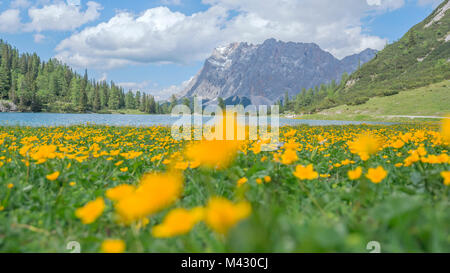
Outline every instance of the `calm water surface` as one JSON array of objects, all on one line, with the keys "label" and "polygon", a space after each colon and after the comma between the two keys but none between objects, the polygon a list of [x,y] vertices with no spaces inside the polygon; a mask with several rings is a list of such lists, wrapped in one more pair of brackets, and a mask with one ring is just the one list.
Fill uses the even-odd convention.
[{"label": "calm water surface", "polygon": [[[179,117],[173,117],[169,115],[132,115],[110,114],[69,114],[47,113],[0,113],[0,125],[42,126],[62,126],[91,124],[117,126],[143,126],[166,125],[171,125],[179,119]],[[315,126],[361,124],[380,124],[389,125],[394,123],[382,122],[368,122],[346,121],[314,120],[302,120],[296,119],[280,118],[280,126],[289,125],[296,125],[305,124]],[[204,118],[204,123],[210,119],[208,118]]]}]

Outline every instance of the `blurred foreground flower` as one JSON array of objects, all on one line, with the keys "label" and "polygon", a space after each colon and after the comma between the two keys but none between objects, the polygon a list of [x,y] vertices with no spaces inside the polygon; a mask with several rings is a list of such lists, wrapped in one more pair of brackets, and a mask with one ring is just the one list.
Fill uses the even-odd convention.
[{"label": "blurred foreground flower", "polygon": [[[132,193],[127,195],[123,198],[120,198],[115,206],[116,210],[122,222],[128,224],[134,221],[139,220],[149,215],[157,212],[175,202],[182,190],[183,183],[181,174],[174,172],[165,174],[155,173],[144,175],[137,189]],[[121,189],[125,192],[129,190]],[[110,192],[110,196],[115,195]]]},{"label": "blurred foreground flower", "polygon": [[189,232],[197,223],[203,219],[204,209],[200,207],[198,207],[191,210],[187,210],[183,208],[177,208],[170,211],[164,219],[162,223],[152,228],[152,236],[159,238],[165,238],[172,237],[185,234]]},{"label": "blurred foreground flower", "polygon": [[441,175],[444,179],[444,185],[449,186],[450,186],[450,171],[445,171],[441,172]]},{"label": "blurred foreground flower", "polygon": [[111,200],[114,201],[118,201],[130,195],[135,192],[135,187],[131,185],[127,184],[124,184],[117,186],[106,191],[106,197]]},{"label": "blurred foreground flower", "polygon": [[208,226],[218,233],[223,234],[227,234],[227,232],[241,220],[246,218],[250,215],[251,211],[251,205],[247,202],[242,202],[235,204],[228,200],[224,198],[220,197],[212,197],[209,201],[205,211],[205,221]]},{"label": "blurred foreground flower", "polygon": [[441,133],[443,140],[443,141],[449,145],[450,145],[450,115],[446,118],[442,120]]},{"label": "blurred foreground flower", "polygon": [[381,147],[381,142],[379,138],[374,136],[368,135],[360,135],[356,140],[352,141],[348,141],[347,144],[351,152],[351,153],[356,154],[364,161],[369,160],[370,156],[377,153]]},{"label": "blurred foreground flower", "polygon": [[109,239],[104,241],[103,242],[101,246],[101,252],[106,253],[123,253],[125,250],[125,245],[124,241],[120,240]]},{"label": "blurred foreground flower", "polygon": [[350,180],[355,180],[360,178],[362,174],[362,168],[360,167],[358,167],[354,170],[352,170],[348,171],[348,176]]},{"label": "blurred foreground flower", "polygon": [[370,181],[376,184],[380,183],[383,179],[384,180],[387,175],[387,173],[382,166],[378,166],[377,168],[370,168],[366,176]]},{"label": "blurred foreground flower", "polygon": [[51,181],[54,181],[59,177],[60,173],[61,172],[56,171],[58,172],[55,172],[46,176],[47,179]]},{"label": "blurred foreground flower", "polygon": [[303,180],[312,180],[318,178],[318,173],[314,171],[313,166],[312,164],[311,164],[307,166],[299,165],[297,166],[295,171],[294,174],[298,179]]},{"label": "blurred foreground flower", "polygon": [[187,148],[185,153],[187,158],[191,160],[196,162],[200,166],[211,168],[217,168],[222,169],[227,167],[233,160],[236,155],[239,148],[240,143],[237,141],[222,141],[214,140],[212,141],[202,141],[191,146]]},{"label": "blurred foreground flower", "polygon": [[100,197],[95,200],[87,203],[84,207],[77,209],[75,213],[76,217],[80,218],[83,224],[90,224],[94,222],[103,212],[105,208],[105,204],[104,199]]}]

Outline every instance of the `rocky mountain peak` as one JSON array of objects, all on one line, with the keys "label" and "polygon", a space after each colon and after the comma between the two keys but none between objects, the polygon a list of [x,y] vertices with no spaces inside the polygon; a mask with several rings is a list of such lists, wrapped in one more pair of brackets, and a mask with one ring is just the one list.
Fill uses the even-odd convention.
[{"label": "rocky mountain peak", "polygon": [[321,49],[316,43],[304,43],[284,42],[272,38],[265,41],[261,44],[255,45],[242,42],[216,48],[210,57],[206,60],[203,68],[193,79],[182,94],[188,97],[198,96],[208,100],[215,101],[219,96],[224,99],[233,98],[242,98],[246,101],[250,101],[254,104],[272,104],[283,96],[286,91],[292,96],[300,92],[302,88],[312,88],[323,83],[329,83],[333,80],[339,81],[344,72],[350,73],[356,70],[359,64],[363,64],[375,56],[376,51],[369,49],[357,54],[339,60],[329,53]]}]

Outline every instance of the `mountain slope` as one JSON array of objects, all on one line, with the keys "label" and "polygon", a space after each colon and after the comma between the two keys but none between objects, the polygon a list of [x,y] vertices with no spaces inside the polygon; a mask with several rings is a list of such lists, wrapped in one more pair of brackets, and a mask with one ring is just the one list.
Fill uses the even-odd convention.
[{"label": "mountain slope", "polygon": [[220,97],[226,99],[232,97],[246,98],[254,104],[271,104],[283,97],[286,91],[291,96],[300,92],[302,88],[312,88],[321,84],[326,84],[339,79],[343,73],[350,73],[356,70],[360,64],[367,62],[375,56],[376,51],[369,49],[357,54],[339,60],[329,53],[321,49],[318,45],[311,43],[303,43],[283,42],[270,39],[259,45],[253,45],[245,43],[235,43],[215,49],[211,57],[206,60],[203,68],[194,78],[181,95],[188,97],[198,96],[210,100],[214,100]]},{"label": "mountain slope", "polygon": [[400,91],[425,86],[429,84],[442,81],[446,79],[450,79],[450,1],[446,0],[428,17],[423,21],[412,28],[398,41],[389,45],[384,49],[378,53],[376,58],[367,63],[350,77],[345,86],[338,91],[338,98],[339,104],[346,103],[351,103],[355,98],[379,96],[394,94]]},{"label": "mountain slope", "polygon": [[347,120],[374,121],[400,121],[411,120],[407,117],[422,117],[426,116],[441,117],[445,116],[450,113],[450,81],[444,81],[442,82],[429,85],[415,89],[399,92],[398,94],[386,97],[375,97],[371,98],[364,104],[351,106],[347,105],[342,105],[332,108],[324,110],[315,114],[302,116],[302,118],[307,119]]}]

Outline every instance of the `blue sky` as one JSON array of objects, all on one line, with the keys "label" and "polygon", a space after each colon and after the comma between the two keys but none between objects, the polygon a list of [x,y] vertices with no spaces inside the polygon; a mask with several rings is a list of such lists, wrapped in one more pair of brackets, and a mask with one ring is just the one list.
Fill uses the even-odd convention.
[{"label": "blue sky", "polygon": [[368,47],[380,49],[387,43],[397,40],[410,28],[428,16],[442,0],[248,0],[244,1],[234,0],[95,0],[91,1],[75,0],[14,0],[8,1],[0,0],[0,38],[12,44],[22,52],[37,52],[44,60],[55,57],[81,71],[87,68],[91,77],[115,81],[126,88],[143,90],[163,99],[181,90],[188,80],[199,71],[205,59],[215,47],[238,41],[258,43],[272,37],[283,41],[314,42],[339,58],[358,52]]}]

